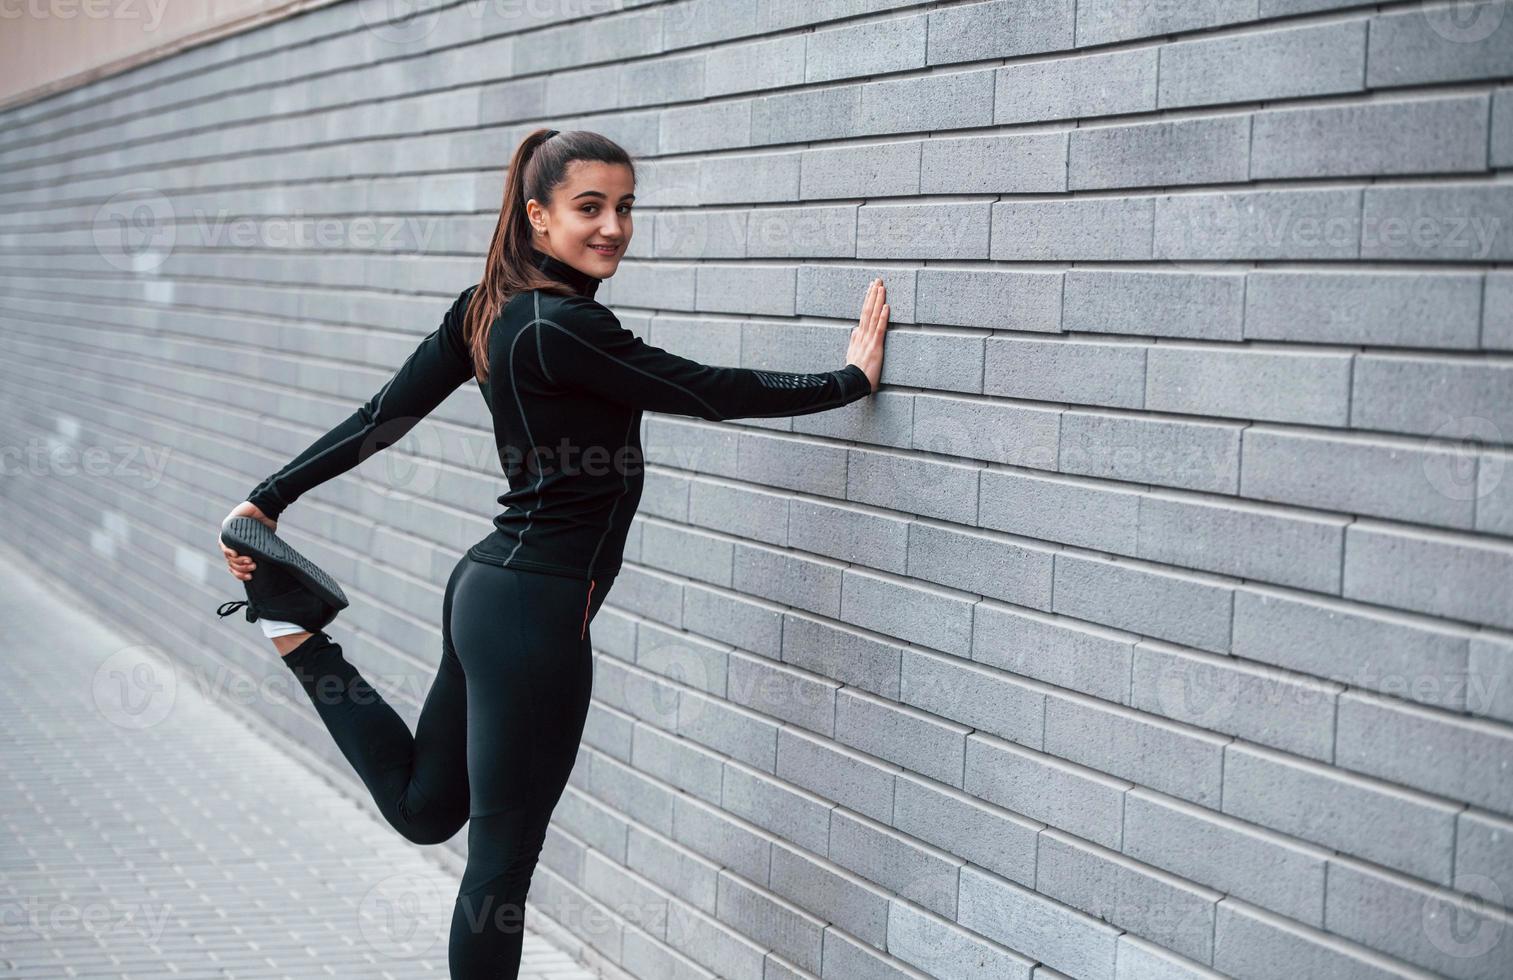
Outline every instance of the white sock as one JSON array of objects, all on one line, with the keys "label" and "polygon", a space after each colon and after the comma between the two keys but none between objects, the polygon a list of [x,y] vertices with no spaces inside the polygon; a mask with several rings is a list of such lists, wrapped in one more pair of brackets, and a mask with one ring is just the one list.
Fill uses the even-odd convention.
[{"label": "white sock", "polygon": [[293,623],[260,618],[258,622],[262,629],[266,638],[271,638],[303,632],[307,632],[306,628]]}]

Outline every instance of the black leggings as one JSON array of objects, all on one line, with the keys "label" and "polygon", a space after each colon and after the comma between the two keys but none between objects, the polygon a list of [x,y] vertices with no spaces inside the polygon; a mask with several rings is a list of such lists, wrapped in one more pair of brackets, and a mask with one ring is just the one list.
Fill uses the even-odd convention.
[{"label": "black leggings", "polygon": [[340,645],[323,632],[313,634],[282,659],[303,686],[339,748],[365,784],[386,819],[408,840],[421,844],[443,843],[469,823],[467,863],[453,912],[448,951],[451,980],[516,978],[521,956],[525,899],[552,812],[573,768],[589,704],[593,672],[588,627],[613,579],[593,582],[483,563],[464,556],[452,571],[444,593],[441,660],[414,733],[344,657]]}]

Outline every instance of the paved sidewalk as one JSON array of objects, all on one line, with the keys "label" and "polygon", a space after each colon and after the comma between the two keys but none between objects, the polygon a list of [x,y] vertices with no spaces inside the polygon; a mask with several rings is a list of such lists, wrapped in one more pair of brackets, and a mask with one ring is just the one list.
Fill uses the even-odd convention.
[{"label": "paved sidewalk", "polygon": [[[203,695],[202,684],[225,679],[172,665],[91,617],[7,545],[0,548],[0,785],[0,976],[11,978],[445,978],[447,936],[458,877],[279,748],[268,735]],[[527,935],[522,976],[534,980],[591,980],[594,975],[535,935]]]}]

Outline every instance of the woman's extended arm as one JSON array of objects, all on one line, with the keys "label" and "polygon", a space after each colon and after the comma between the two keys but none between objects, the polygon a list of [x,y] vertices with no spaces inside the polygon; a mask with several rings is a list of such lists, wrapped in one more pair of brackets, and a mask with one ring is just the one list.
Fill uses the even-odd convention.
[{"label": "woman's extended arm", "polygon": [[795,416],[835,408],[873,393],[874,382],[856,362],[838,370],[820,373],[795,373],[706,365],[649,345],[623,326],[611,312],[589,299],[569,298],[555,305],[563,323],[544,315],[536,324],[541,371],[554,383],[632,407],[715,420],[752,417]]},{"label": "woman's extended arm", "polygon": [[458,387],[474,375],[472,359],[463,338],[462,319],[474,288],[469,286],[453,303],[436,330],[423,339],[394,375],[353,414],[320,437],[278,471],[261,481],[246,498],[275,522],[282,510],[306,491],[349,470],[373,454],[398,441]]}]

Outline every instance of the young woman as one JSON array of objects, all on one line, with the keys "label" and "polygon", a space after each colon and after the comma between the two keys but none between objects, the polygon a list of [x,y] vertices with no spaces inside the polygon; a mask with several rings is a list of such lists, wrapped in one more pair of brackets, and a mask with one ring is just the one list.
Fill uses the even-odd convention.
[{"label": "young woman", "polygon": [[[470,377],[476,377],[492,416],[495,440],[509,485],[493,528],[456,563],[444,591],[441,662],[412,735],[403,720],[370,688],[323,627],[339,609],[304,591],[274,562],[281,589],[306,602],[280,605],[253,591],[258,562],[221,542],[230,572],[248,589],[247,618],[257,618],[309,696],[317,712],[391,824],[414,843],[443,843],[469,822],[468,860],[452,918],[448,957],[452,978],[516,977],[527,893],[549,820],[573,767],[590,699],[592,676],[589,624],[612,586],[642,489],[641,415],[644,409],[716,420],[800,415],[835,408],[871,394],[878,384],[889,312],[881,279],[869,285],[842,369],[812,374],[707,366],[644,343],[593,297],[602,280],[614,274],[633,233],[634,165],[621,146],[594,132],[539,129],[522,140],[511,161],[505,196],[481,283],[468,287],[394,375],[364,406],[258,485],[227,518],[248,515],[272,530],[282,510],[303,493],[396,441]],[[312,608],[296,622],[270,622],[269,611]]]}]

